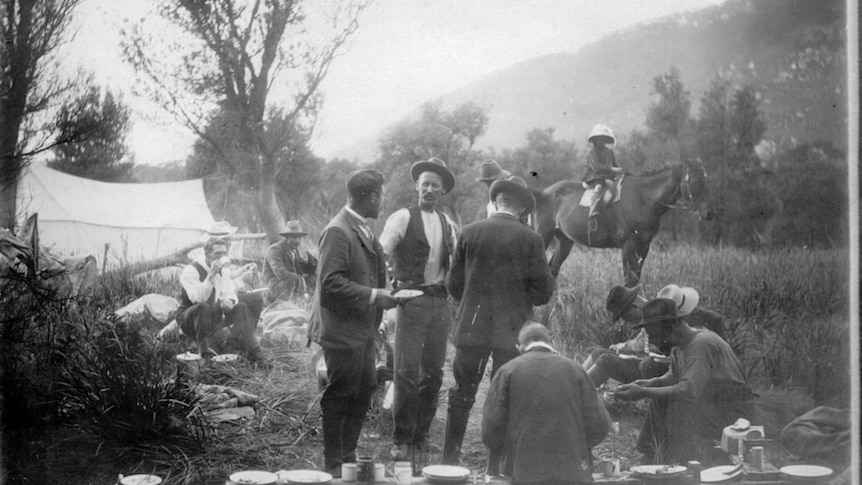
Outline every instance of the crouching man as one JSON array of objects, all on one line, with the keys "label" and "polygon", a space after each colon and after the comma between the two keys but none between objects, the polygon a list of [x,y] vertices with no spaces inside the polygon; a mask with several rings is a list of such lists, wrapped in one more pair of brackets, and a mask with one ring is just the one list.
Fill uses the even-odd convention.
[{"label": "crouching man", "polygon": [[204,260],[196,260],[184,268],[180,276],[180,281],[182,288],[180,305],[177,315],[177,322],[183,332],[197,343],[199,351],[206,361],[214,354],[214,338],[217,332],[223,328],[229,327],[232,337],[236,340],[251,362],[258,364],[267,364],[254,333],[257,322],[245,302],[239,302],[230,273],[230,263],[227,259],[227,243],[221,238],[211,238],[204,245]]},{"label": "crouching man", "polygon": [[579,364],[558,354],[551,346],[547,328],[538,323],[528,323],[521,330],[518,337],[520,355],[503,365],[493,378],[485,401],[482,424],[482,439],[491,452],[501,457],[501,472],[511,478],[511,484],[571,484],[592,483],[592,459],[591,448],[601,443],[610,428],[610,418],[588,375]]}]

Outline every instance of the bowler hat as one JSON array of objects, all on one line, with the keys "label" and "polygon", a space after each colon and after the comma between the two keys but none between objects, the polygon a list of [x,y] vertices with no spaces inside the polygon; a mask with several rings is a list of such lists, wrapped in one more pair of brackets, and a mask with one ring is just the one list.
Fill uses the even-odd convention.
[{"label": "bowler hat", "polygon": [[427,160],[415,162],[411,167],[410,173],[413,180],[415,183],[423,172],[431,172],[436,173],[441,176],[443,183],[443,194],[448,193],[454,187],[455,181],[454,174],[451,172],[443,161],[433,157]]},{"label": "bowler hat", "polygon": [[477,182],[492,182],[499,179],[504,179],[512,175],[510,171],[502,169],[498,162],[489,158],[488,160],[483,161],[480,167],[480,178],[476,179]]},{"label": "bowler hat", "polygon": [[521,177],[515,176],[511,176],[505,179],[500,179],[493,182],[489,188],[490,198],[493,202],[499,193],[504,192],[510,193],[519,198],[527,213],[531,213],[534,210],[536,202],[534,196],[527,187],[526,182]]},{"label": "bowler hat", "polygon": [[308,234],[307,232],[303,231],[301,225],[300,221],[296,220],[286,222],[286,230],[279,232],[279,234],[286,237],[289,236],[304,236]]},{"label": "bowler hat", "polygon": [[661,323],[666,324],[675,322],[678,316],[676,310],[676,303],[672,300],[665,298],[655,298],[647,303],[642,310],[642,320],[637,324],[632,326],[632,329],[640,328],[655,323]]},{"label": "bowler hat", "polygon": [[[615,285],[608,294],[606,305],[606,310],[612,312],[611,322],[616,322],[620,317],[639,295],[643,285],[638,285],[631,288],[619,285]],[[642,298],[639,299],[644,303],[647,301]]]},{"label": "bowler hat", "polygon": [[676,316],[688,316],[697,306],[699,301],[699,294],[695,289],[688,287],[682,287],[672,284],[661,289],[656,296],[658,298],[666,298],[674,301],[677,307]]}]

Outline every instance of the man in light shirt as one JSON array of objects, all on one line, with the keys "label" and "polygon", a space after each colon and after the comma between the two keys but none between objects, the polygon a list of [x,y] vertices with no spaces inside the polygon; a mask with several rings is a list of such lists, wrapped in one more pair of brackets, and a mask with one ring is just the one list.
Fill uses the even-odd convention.
[{"label": "man in light shirt", "polygon": [[381,237],[381,244],[390,264],[396,290],[409,289],[421,290],[423,295],[399,305],[396,311],[396,332],[394,350],[394,395],[393,412],[395,425],[391,455],[393,460],[410,460],[416,451],[425,449],[427,434],[436,412],[439,390],[442,384],[447,339],[451,324],[448,296],[444,283],[457,237],[455,224],[439,207],[440,199],[453,188],[455,181],[454,175],[440,159],[432,158],[414,163],[411,167],[411,176],[416,184],[418,203],[414,206],[398,210],[388,218]]},{"label": "man in light shirt", "polygon": [[199,352],[206,360],[214,354],[213,339],[219,330],[228,327],[234,339],[238,341],[242,349],[247,352],[249,360],[255,363],[266,364],[266,360],[254,335],[256,321],[246,303],[239,301],[230,272],[230,262],[227,258],[227,243],[221,238],[210,238],[204,246],[204,258],[195,260],[183,269],[180,278],[182,288],[180,305],[177,315],[177,322],[183,332],[197,342]]}]

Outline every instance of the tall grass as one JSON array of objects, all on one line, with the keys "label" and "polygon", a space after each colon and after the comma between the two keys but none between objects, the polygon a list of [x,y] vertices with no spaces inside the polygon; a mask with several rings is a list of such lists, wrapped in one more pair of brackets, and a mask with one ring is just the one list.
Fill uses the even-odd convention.
[{"label": "tall grass", "polygon": [[[649,298],[665,285],[672,283],[696,288],[702,297],[699,305],[721,313],[728,327],[730,343],[739,356],[751,382],[760,389],[779,387],[800,389],[820,403],[846,406],[849,393],[849,275],[847,250],[797,249],[757,252],[738,248],[682,246],[652,250],[646,261],[642,272],[643,295]],[[563,267],[557,283],[557,292],[552,302],[551,323],[558,345],[570,355],[578,355],[593,345],[606,346],[622,337],[618,329],[611,328],[604,308],[608,292],[613,285],[622,284],[621,256],[619,250],[599,250],[579,251],[575,249]]]}]

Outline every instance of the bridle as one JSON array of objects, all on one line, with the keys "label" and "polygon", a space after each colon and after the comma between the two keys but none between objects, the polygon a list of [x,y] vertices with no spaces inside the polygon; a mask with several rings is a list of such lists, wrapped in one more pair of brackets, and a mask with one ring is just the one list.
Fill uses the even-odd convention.
[{"label": "bridle", "polygon": [[[695,210],[694,201],[694,196],[691,189],[691,182],[690,165],[683,161],[684,171],[682,179],[679,184],[677,192],[679,196],[674,204],[662,204],[671,209],[683,210],[687,210],[691,211]],[[704,172],[704,178],[706,175]]]}]

